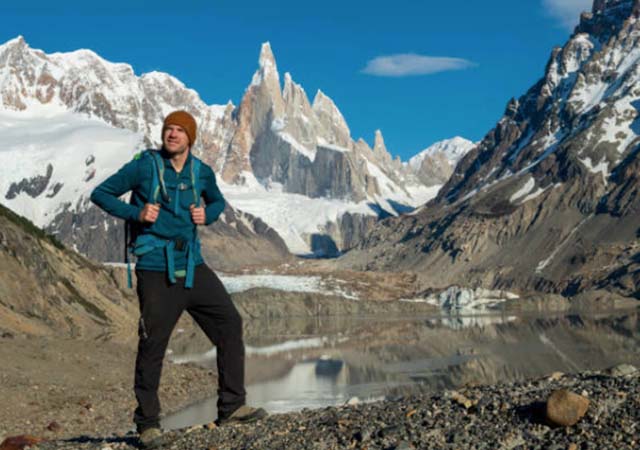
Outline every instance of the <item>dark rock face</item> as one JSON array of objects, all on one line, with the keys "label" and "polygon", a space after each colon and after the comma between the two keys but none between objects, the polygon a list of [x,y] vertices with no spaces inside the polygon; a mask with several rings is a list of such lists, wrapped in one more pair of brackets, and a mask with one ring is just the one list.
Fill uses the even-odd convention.
[{"label": "dark rock face", "polygon": [[366,216],[359,214],[346,213],[338,221],[338,226],[342,238],[341,241],[341,248],[349,250],[354,247],[366,237],[370,230],[372,230],[378,221],[378,218],[370,216]]},{"label": "dark rock face", "polygon": [[360,201],[366,198],[366,183],[363,173],[358,170],[352,154],[345,152],[341,152],[318,146],[313,160],[292,148],[291,144],[273,133],[267,132],[258,138],[251,153],[251,162],[254,173],[258,179],[265,180],[282,184],[286,192],[296,193],[315,198],[323,197],[351,199],[355,201]]},{"label": "dark rock face", "polygon": [[285,243],[278,234],[261,220],[247,213],[239,211],[227,206],[221,219],[208,227],[201,229],[200,236],[202,243],[202,253],[205,260],[211,267],[221,270],[232,270],[251,265],[283,262],[292,257]]},{"label": "dark rock face", "polygon": [[[38,175],[28,179],[24,179],[18,183],[12,183],[4,197],[8,200],[11,200],[17,197],[20,193],[24,192],[25,193],[33,198],[37,197],[43,193],[47,187],[53,173],[53,166],[48,163],[45,175]],[[53,194],[48,194],[48,196],[54,196],[63,185],[58,186],[56,185],[53,190]]]},{"label": "dark rock face", "polygon": [[97,261],[114,262],[123,263],[126,249],[125,238],[125,222],[109,215],[87,201],[83,208],[83,212],[79,214],[70,210],[69,206],[60,212],[45,230],[52,234],[62,241],[74,246],[74,249],[87,257]]}]

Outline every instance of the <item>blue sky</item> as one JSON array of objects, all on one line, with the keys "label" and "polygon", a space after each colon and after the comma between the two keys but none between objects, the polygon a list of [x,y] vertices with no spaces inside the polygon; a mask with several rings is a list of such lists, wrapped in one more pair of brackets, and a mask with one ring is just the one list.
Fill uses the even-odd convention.
[{"label": "blue sky", "polygon": [[375,129],[381,129],[390,152],[404,160],[438,140],[458,135],[479,141],[498,121],[509,98],[519,96],[541,77],[552,48],[565,43],[582,10],[590,10],[592,0],[495,0],[462,2],[421,0],[367,0],[279,1],[183,0],[179,2],[158,1],[145,5],[141,2],[114,0],[97,6],[84,1],[41,2],[28,0],[0,6],[0,43],[22,34],[30,46],[48,53],[88,48],[110,61],[130,63],[137,74],[157,70],[170,73],[198,92],[208,104],[222,104],[230,100],[238,104],[255,71],[261,43],[270,41],[281,76],[287,71],[304,87],[311,100],[318,88],[334,99],[348,122],[354,138],[362,137],[371,144]]}]

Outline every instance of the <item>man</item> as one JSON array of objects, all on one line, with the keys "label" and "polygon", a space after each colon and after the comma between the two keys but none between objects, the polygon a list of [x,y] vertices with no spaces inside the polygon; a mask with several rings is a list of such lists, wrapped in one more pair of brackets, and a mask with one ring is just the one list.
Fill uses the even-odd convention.
[{"label": "man", "polygon": [[[203,262],[197,238],[197,226],[208,225],[215,221],[223,211],[225,202],[217,186],[213,170],[190,153],[196,137],[196,121],[186,111],[175,111],[165,118],[162,131],[162,150],[151,150],[141,153],[92,191],[91,200],[108,213],[128,221],[135,239],[137,291],[140,305],[139,341],[136,361],[134,389],[138,404],[133,416],[144,448],[153,448],[163,443],[159,422],[160,406],[157,392],[165,353],[171,333],[182,312],[186,309],[217,348],[218,386],[218,424],[253,421],[266,416],[266,411],[245,406],[244,371],[244,346],[242,338],[242,320],[220,280]],[[118,198],[130,190],[132,195],[129,204]],[[199,206],[202,197],[205,206]]]}]

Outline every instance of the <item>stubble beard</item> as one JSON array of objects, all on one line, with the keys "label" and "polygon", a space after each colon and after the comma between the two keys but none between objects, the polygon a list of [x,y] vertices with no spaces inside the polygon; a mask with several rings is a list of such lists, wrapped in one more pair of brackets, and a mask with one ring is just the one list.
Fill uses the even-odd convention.
[{"label": "stubble beard", "polygon": [[170,149],[169,145],[165,144],[163,146],[165,151],[172,157],[176,156],[180,156],[189,151],[189,146],[188,144],[183,146],[172,149]]}]

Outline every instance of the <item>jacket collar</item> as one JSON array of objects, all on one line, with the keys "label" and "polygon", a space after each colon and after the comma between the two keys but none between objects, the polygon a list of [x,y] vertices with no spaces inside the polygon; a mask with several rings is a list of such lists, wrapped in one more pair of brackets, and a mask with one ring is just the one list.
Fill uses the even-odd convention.
[{"label": "jacket collar", "polygon": [[[160,154],[162,157],[164,162],[165,168],[170,168],[175,170],[172,165],[170,159],[164,149],[160,149]],[[184,167],[187,167],[191,162],[192,158],[191,149],[190,151],[189,149],[187,158],[185,162]]]}]

